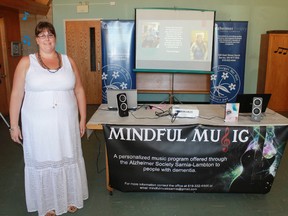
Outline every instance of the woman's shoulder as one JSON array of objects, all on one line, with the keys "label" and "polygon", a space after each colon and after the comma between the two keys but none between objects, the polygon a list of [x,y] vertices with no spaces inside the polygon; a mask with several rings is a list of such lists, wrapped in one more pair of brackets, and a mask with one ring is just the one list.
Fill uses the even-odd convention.
[{"label": "woman's shoulder", "polygon": [[59,53],[62,57],[62,59],[71,61],[71,57],[66,54]]},{"label": "woman's shoulder", "polygon": [[61,54],[70,60],[72,58],[70,56],[66,54]]},{"label": "woman's shoulder", "polygon": [[30,55],[28,56],[24,56],[20,59],[19,64],[24,65],[29,65],[30,63]]},{"label": "woman's shoulder", "polygon": [[71,63],[72,62],[73,62],[72,58],[66,54],[58,53],[59,54],[60,54],[63,61],[66,62],[67,62],[67,61]]},{"label": "woman's shoulder", "polygon": [[28,56],[23,56],[20,60],[16,68],[16,69],[15,73],[19,73],[18,74],[23,72],[23,74],[27,74],[25,73],[27,72],[30,65],[30,55]]},{"label": "woman's shoulder", "polygon": [[67,58],[72,65],[74,64],[74,62],[73,58],[67,55],[66,56]]},{"label": "woman's shoulder", "polygon": [[23,56],[20,61],[22,61],[24,63],[29,63],[31,59],[32,57],[32,59],[36,59],[36,54],[34,53],[32,54],[30,54],[26,56]]},{"label": "woman's shoulder", "polygon": [[28,61],[30,58],[31,54],[27,56],[23,56],[21,59],[23,61]]},{"label": "woman's shoulder", "polygon": [[65,62],[70,64],[73,69],[75,68],[75,63],[73,59],[74,58],[72,58],[66,54],[61,54],[62,58],[62,59],[64,62],[65,64]]}]

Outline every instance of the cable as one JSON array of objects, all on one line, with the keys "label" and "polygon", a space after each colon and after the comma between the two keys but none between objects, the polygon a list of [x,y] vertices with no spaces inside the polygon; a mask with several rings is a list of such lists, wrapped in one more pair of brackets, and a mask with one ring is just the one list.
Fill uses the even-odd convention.
[{"label": "cable", "polygon": [[133,112],[130,112],[132,116],[136,119],[158,119],[159,117],[160,116],[150,117],[138,117],[133,114]]},{"label": "cable", "polygon": [[223,119],[223,117],[217,116],[213,116],[209,117],[199,116],[199,118],[209,120],[213,120],[211,119],[218,118]]},{"label": "cable", "polygon": [[173,123],[176,119],[179,113],[180,112],[177,112],[171,116],[172,118],[171,119],[171,123]]},{"label": "cable", "polygon": [[152,108],[157,109],[161,111],[155,111],[155,117],[138,117],[134,115],[134,114],[135,113],[130,111],[131,115],[136,119],[157,119],[161,117],[170,115],[171,106],[168,110],[164,110],[156,106],[150,105],[141,105],[141,107],[139,109],[142,107],[145,107],[145,109],[154,109]]}]

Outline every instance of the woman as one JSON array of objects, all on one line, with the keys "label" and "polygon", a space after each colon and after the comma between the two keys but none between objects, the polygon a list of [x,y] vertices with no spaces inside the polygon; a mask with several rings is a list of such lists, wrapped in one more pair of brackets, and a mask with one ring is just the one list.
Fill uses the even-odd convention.
[{"label": "woman", "polygon": [[[66,55],[61,55],[55,50],[56,38],[56,33],[52,24],[47,22],[40,22],[35,29],[36,42],[39,48],[38,53],[32,54],[21,59],[15,71],[10,106],[10,111],[11,137],[14,142],[21,143],[22,139],[21,129],[18,125],[20,110],[22,126],[25,169],[25,187],[26,201],[28,212],[37,211],[39,215],[60,215],[67,212],[74,212],[78,209],[83,207],[83,200],[88,199],[88,191],[85,166],[81,146],[81,137],[85,134],[86,114],[86,104],[85,93],[80,78],[79,72],[74,61]],[[79,123],[78,110],[80,114],[80,121]]]}]

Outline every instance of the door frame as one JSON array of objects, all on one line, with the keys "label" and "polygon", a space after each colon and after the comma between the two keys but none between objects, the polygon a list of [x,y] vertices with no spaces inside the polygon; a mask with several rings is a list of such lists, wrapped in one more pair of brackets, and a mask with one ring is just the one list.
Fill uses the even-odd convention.
[{"label": "door frame", "polygon": [[9,66],[8,58],[6,37],[5,26],[4,18],[0,18],[0,29],[1,35],[0,33],[2,45],[1,43],[2,50],[1,48],[0,52],[2,53],[3,59],[3,72],[6,76],[4,80],[5,81],[6,91],[7,109],[8,107],[7,114],[9,111],[10,98],[11,90]]}]

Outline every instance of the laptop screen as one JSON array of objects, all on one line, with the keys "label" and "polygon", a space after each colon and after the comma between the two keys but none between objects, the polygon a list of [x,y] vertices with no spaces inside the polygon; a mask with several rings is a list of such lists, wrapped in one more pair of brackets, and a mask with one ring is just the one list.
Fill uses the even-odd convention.
[{"label": "laptop screen", "polygon": [[251,113],[252,111],[253,99],[254,97],[258,97],[262,98],[262,113],[264,113],[265,112],[269,102],[271,95],[272,94],[238,94],[236,99],[236,103],[240,103],[240,106],[239,113]]}]

